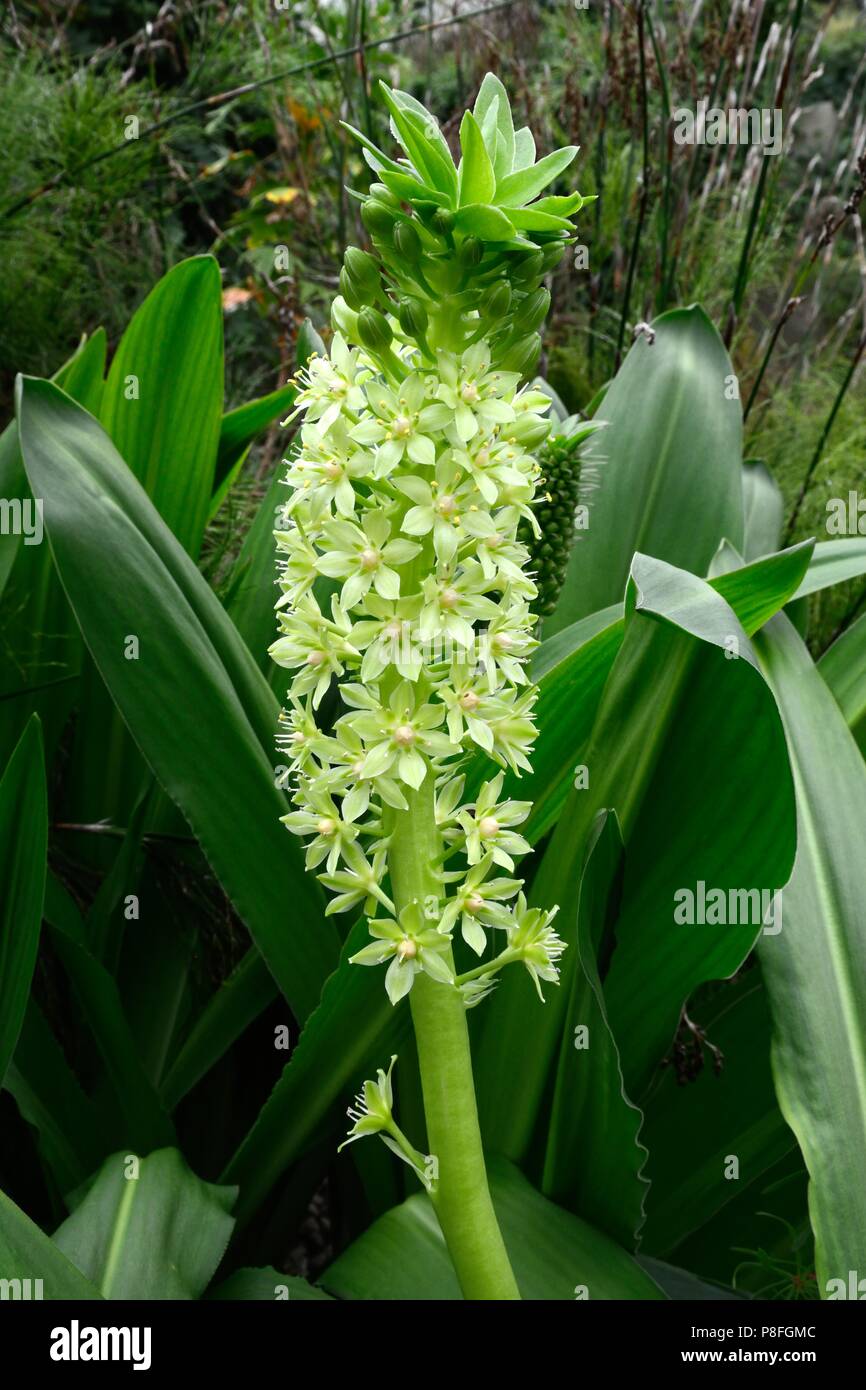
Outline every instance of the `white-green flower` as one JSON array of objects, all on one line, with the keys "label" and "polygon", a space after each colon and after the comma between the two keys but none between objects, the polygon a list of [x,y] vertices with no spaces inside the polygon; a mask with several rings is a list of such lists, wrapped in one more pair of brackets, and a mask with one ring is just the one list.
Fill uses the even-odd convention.
[{"label": "white-green flower", "polygon": [[288,461],[289,466],[285,481],[294,492],[287,504],[288,515],[293,516],[302,508],[307,511],[307,523],[316,524],[336,510],[339,515],[352,517],[356,504],[355,482],[371,477],[375,471],[375,461],[371,453],[359,447],[349,436],[344,421],[336,421],[325,434],[318,422],[302,426],[300,450]]},{"label": "white-green flower", "polygon": [[355,415],[364,408],[365,398],[361,383],[372,375],[372,366],[359,349],[351,349],[341,333],[336,332],[333,336],[327,357],[314,353],[296,379],[300,386],[296,399],[296,406],[289,419],[304,411],[307,420],[317,422],[323,432],[332,427],[343,411]]},{"label": "white-green flower", "polygon": [[478,561],[468,560],[458,570],[452,569],[426,577],[422,587],[424,601],[419,620],[419,632],[422,639],[430,643],[447,638],[464,648],[472,648],[476,635],[473,623],[480,621],[492,622],[500,612],[497,603],[486,595],[489,584]]},{"label": "white-green flower", "polygon": [[307,593],[291,613],[282,612],[279,618],[285,633],[268,650],[276,664],[290,668],[302,668],[292,682],[292,697],[297,698],[312,692],[314,708],[318,707],[333,677],[343,676],[346,661],[361,657],[347,640],[349,625],[335,598],[332,603],[332,620],[325,619],[312,593]]},{"label": "white-green flower", "polygon": [[417,681],[423,669],[423,655],[420,649],[420,635],[417,629],[417,620],[421,606],[420,597],[414,596],[390,602],[382,599],[373,592],[368,592],[363,605],[363,616],[352,627],[350,637],[354,646],[364,654],[360,670],[360,680],[365,683],[374,682],[390,667],[394,667],[402,678]]},{"label": "white-green flower", "polygon": [[489,722],[494,739],[493,757],[506,764],[519,776],[520,770],[532,772],[529,756],[537,734],[532,715],[538,692],[531,687],[516,699],[509,702],[501,702],[501,712]]},{"label": "white-green flower", "polygon": [[508,948],[519,956],[530,975],[542,1002],[544,998],[541,989],[541,981],[559,984],[558,960],[566,948],[566,944],[559,938],[551,924],[559,908],[548,910],[527,907],[525,897],[521,892],[514,911],[514,925],[508,929]]},{"label": "white-green flower", "polygon": [[326,909],[326,916],[348,911],[363,904],[363,910],[368,914],[374,912],[377,900],[389,911],[394,912],[394,906],[381,887],[387,867],[387,850],[383,847],[376,849],[370,862],[356,842],[348,841],[341,848],[346,867],[319,875],[320,882],[337,895],[330,900]]},{"label": "white-green flower", "polygon": [[457,814],[457,821],[463,833],[463,842],[469,865],[478,864],[486,854],[490,854],[494,862],[510,871],[514,869],[513,855],[526,855],[532,848],[525,839],[511,828],[523,822],[531,809],[531,803],[508,800],[502,802],[498,800],[504,780],[504,773],[500,772],[496,777],[482,786],[475,805],[463,808]]},{"label": "white-green flower", "polygon": [[389,1129],[392,1123],[393,1093],[391,1077],[397,1057],[392,1055],[387,1073],[379,1067],[376,1081],[366,1080],[356,1098],[354,1107],[349,1107],[346,1114],[354,1123],[346,1140],[338,1147],[338,1152],[356,1140]]},{"label": "white-green flower", "polygon": [[433,480],[415,476],[395,479],[395,486],[413,502],[402,521],[402,531],[413,536],[426,536],[432,532],[434,549],[439,564],[447,568],[454,562],[460,544],[469,537],[478,538],[492,529],[489,518],[479,505],[483,500],[472,480],[463,480],[446,453],[437,463]]},{"label": "white-green flower", "polygon": [[445,706],[420,701],[412,682],[403,681],[394,689],[385,705],[360,711],[348,717],[363,741],[367,750],[362,767],[362,776],[376,778],[392,771],[403,782],[416,789],[421,786],[427,772],[428,764],[425,757],[447,756],[455,750],[448,736],[436,731],[444,720]]},{"label": "white-green flower", "polygon": [[439,983],[450,985],[454,982],[453,972],[444,957],[449,950],[449,940],[426,922],[419,904],[415,901],[402,910],[398,922],[391,919],[371,919],[368,923],[371,934],[375,939],[352,957],[350,963],[372,966],[391,961],[384,982],[391,1003],[395,1005],[411,990],[416,974],[421,970]]},{"label": "white-green flower", "polygon": [[291,812],[280,818],[294,834],[313,837],[307,842],[306,863],[308,868],[314,868],[327,859],[327,872],[334,873],[346,845],[354,841],[359,833],[359,827],[344,819],[337,804],[326,791],[308,785],[303,792],[304,804],[303,809]]},{"label": "white-green flower", "polygon": [[494,862],[492,855],[487,855],[484,859],[473,865],[465,875],[461,875],[459,884],[446,906],[439,924],[440,932],[449,934],[459,919],[463,939],[480,956],[488,944],[484,926],[506,928],[512,923],[511,913],[502,905],[519,892],[522,885],[521,880],[506,878],[488,878]]},{"label": "white-green flower", "polygon": [[467,443],[480,432],[488,431],[495,425],[505,426],[516,420],[513,398],[520,380],[520,373],[491,370],[490,344],[482,340],[467,349],[460,359],[441,350],[438,357],[439,385],[435,394],[453,411],[452,429],[456,446]]},{"label": "white-green flower", "polygon": [[341,578],[345,580],[340,596],[341,607],[345,610],[353,608],[371,587],[384,599],[395,600],[400,597],[400,579],[395,567],[406,563],[420,553],[420,545],[402,538],[389,539],[391,528],[387,517],[381,510],[368,510],[361,518],[360,525],[341,519],[326,522],[322,529],[322,544],[330,547],[317,559],[318,572],[330,578]]},{"label": "white-green flower", "polygon": [[455,744],[461,743],[466,736],[488,753],[493,753],[494,737],[490,722],[501,713],[500,704],[491,694],[483,677],[472,664],[453,661],[448,679],[437,686],[437,694],[448,710],[446,721],[449,734]]},{"label": "white-green flower", "polygon": [[432,401],[425,405],[426,393],[425,378],[419,374],[412,374],[405,379],[397,392],[379,381],[367,385],[366,394],[371,413],[351,430],[351,438],[363,447],[375,447],[380,467],[391,471],[406,457],[411,463],[432,467],[436,460],[436,436],[449,422],[451,414],[443,404]]}]

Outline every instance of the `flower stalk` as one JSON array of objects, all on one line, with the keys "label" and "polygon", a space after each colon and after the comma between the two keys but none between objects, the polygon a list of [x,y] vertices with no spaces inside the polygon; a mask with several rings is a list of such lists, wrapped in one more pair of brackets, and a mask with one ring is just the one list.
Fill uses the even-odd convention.
[{"label": "flower stalk", "polygon": [[[281,563],[280,636],[270,649],[274,660],[294,671],[279,741],[292,761],[295,808],[284,818],[289,829],[305,838],[307,863],[333,893],[327,912],[365,911],[371,939],[352,959],[355,965],[387,967],[383,983],[394,1006],[408,995],[418,1047],[430,1155],[420,1155],[393,1120],[390,1072],[365,1085],[350,1140],[374,1132],[417,1171],[433,1201],[464,1295],[475,1300],[520,1297],[488,1190],[472,1075],[466,1012],[489,992],[501,967],[522,962],[536,984],[557,982],[562,944],[551,925],[554,912],[527,909],[515,864],[530,848],[517,829],[531,807],[503,796],[504,775],[530,769],[535,693],[525,669],[532,650],[536,589],[521,526],[538,533],[533,504],[541,471],[534,455],[549,433],[547,394],[521,385],[534,369],[550,297],[542,282],[570,241],[581,196],[538,197],[577,153],[571,146],[537,161],[531,133],[513,128],[507,95],[490,74],[460,128],[462,156],[458,167],[433,117],[413,97],[381,87],[406,158],[395,162],[355,130],[376,180],[359,201],[374,251],[347,250],[333,311],[329,356],[312,357],[298,379],[299,439],[286,476],[290,493],[276,537]],[[468,765],[479,760],[501,768],[464,801]],[[481,967],[464,968],[485,955],[498,934],[505,946]],[[341,709],[325,719],[335,686]]]}]

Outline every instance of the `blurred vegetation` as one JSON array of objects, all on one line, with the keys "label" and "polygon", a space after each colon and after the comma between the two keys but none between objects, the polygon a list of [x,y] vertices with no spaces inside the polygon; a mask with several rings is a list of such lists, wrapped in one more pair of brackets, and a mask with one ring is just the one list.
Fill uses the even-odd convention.
[{"label": "blurred vegetation", "polygon": [[[438,111],[447,135],[488,67],[499,72],[542,142],[580,144],[576,178],[582,192],[602,194],[580,227],[588,268],[565,261],[556,274],[543,366],[570,411],[585,408],[627,351],[635,325],[676,303],[701,302],[727,337],[747,411],[746,456],[764,458],[779,482],[792,515],[831,409],[866,332],[866,257],[859,215],[866,145],[866,16],[854,0],[774,0],[746,7],[727,0],[640,6],[630,0],[595,0],[585,8],[560,0],[514,0],[489,7],[466,0],[183,0],[68,3],[43,0],[7,7],[2,20],[0,248],[5,267],[0,290],[0,410],[8,417],[15,371],[49,374],[68,356],[82,333],[104,324],[110,345],[155,280],[180,258],[207,249],[217,256],[223,273],[228,405],[276,387],[291,373],[297,330],[307,315],[323,328],[344,245],[365,240],[348,188],[366,174],[341,118],[388,142],[382,107],[370,96],[379,75],[401,84]],[[863,367],[848,384],[791,533],[824,535],[826,500],[857,486],[864,472]],[[714,104],[783,108],[785,153],[768,158],[752,147],[676,145],[668,114],[705,96]],[[812,642],[817,651],[857,608],[862,591],[850,586],[813,602]],[[284,445],[274,431],[248,460],[253,504]],[[226,543],[217,536],[205,556]]]}]

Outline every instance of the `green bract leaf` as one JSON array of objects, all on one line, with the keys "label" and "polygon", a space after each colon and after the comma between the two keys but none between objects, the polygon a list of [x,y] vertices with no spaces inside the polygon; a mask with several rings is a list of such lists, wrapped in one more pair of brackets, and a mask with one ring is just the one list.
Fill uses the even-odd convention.
[{"label": "green bract leaf", "polygon": [[475,204],[491,204],[496,188],[496,175],[478,123],[468,110],[463,117],[460,128],[460,140],[463,154],[458,173],[458,199],[460,207]]},{"label": "green bract leaf", "polygon": [[511,173],[513,167],[515,138],[510,104],[505,87],[495,74],[488,72],[483,79],[473,110],[475,119],[480,127],[486,130],[486,120],[492,113],[495,136],[493,148],[495,149],[494,168],[498,180]]},{"label": "green bract leaf", "polygon": [[457,187],[457,175],[450,155],[433,118],[428,113],[420,114],[416,103],[404,93],[390,90],[385,84],[380,82],[380,89],[391,113],[393,134],[403,146],[423,181],[443,193],[455,196]]},{"label": "green bract leaf", "polygon": [[579,147],[567,146],[546,156],[529,168],[520,169],[497,182],[495,202],[500,206],[520,208],[529,203],[550,183],[571,164],[577,153]]},{"label": "green bract leaf", "polygon": [[509,241],[515,236],[515,225],[509,217],[500,210],[491,205],[472,204],[459,208],[455,217],[455,226],[462,232],[473,235],[484,241]]}]

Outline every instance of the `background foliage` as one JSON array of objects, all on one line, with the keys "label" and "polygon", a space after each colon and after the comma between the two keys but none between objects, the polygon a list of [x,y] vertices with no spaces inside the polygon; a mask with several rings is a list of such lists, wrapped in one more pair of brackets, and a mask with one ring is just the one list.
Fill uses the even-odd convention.
[{"label": "background foliage", "polygon": [[[358,1081],[399,1046],[401,1115],[419,1116],[405,1013],[393,1012],[369,972],[339,967],[363,939],[322,920],[323,904],[277,820],[286,802],[273,747],[281,674],[271,668],[272,526],[292,372],[317,341],[348,245],[366,239],[347,189],[365,176],[341,118],[388,146],[387,122],[371,94],[380,75],[425,100],[449,136],[488,68],[538,134],[540,147],[579,144],[577,185],[600,194],[579,220],[588,269],[566,259],[553,280],[542,368],[568,411],[605,415],[617,451],[616,545],[577,560],[537,664],[546,734],[528,790],[549,851],[534,890],[574,904],[569,976],[528,1051],[522,999],[507,985],[478,1019],[475,1044],[484,1136],[503,1155],[493,1180],[506,1231],[546,1230],[565,1253],[519,1275],[536,1297],[570,1297],[569,1258],[612,1280],[611,1295],[654,1296],[672,1286],[670,1268],[775,1297],[815,1296],[814,1222],[809,1225],[804,1155],[827,1151],[821,1123],[794,1138],[790,1092],[769,1065],[774,1019],[781,1067],[797,1067],[803,1042],[778,1030],[780,991],[797,989],[797,963],[738,942],[672,969],[660,930],[651,941],[652,969],[634,942],[635,922],[658,921],[670,883],[689,881],[687,825],[696,823],[745,874],[749,854],[781,885],[794,865],[793,801],[787,748],[811,719],[826,726],[826,748],[793,761],[816,797],[840,797],[841,824],[863,807],[863,542],[853,540],[832,590],[809,569],[809,546],[734,577],[722,571],[694,595],[687,621],[653,566],[634,573],[633,550],[703,575],[724,535],[750,560],[826,532],[826,502],[863,484],[866,257],[859,211],[866,149],[865,16],[855,3],[439,5],[425,0],[8,6],[1,21],[0,410],[12,422],[16,377],[56,377],[57,385],[25,380],[17,416],[0,439],[0,496],[44,498],[48,549],[0,535],[0,849],[15,869],[0,925],[4,1025],[0,1028],[2,1236],[25,1268],[34,1250],[63,1290],[147,1297],[177,1258],[163,1210],[175,1192],[196,1212],[202,1234],[176,1278],[184,1296],[273,1296],[274,1279],[325,1276],[332,1297],[389,1295],[393,1240],[431,1297],[449,1288],[450,1269],[431,1260],[430,1213],[384,1153],[333,1155],[342,1113]],[[590,859],[572,863],[562,842],[568,772],[588,738],[615,763],[632,647],[650,672],[666,669],[666,641],[691,653],[688,683],[676,693],[694,720],[693,745],[677,749],[670,723],[645,708],[637,728],[668,771],[629,791],[633,820],[599,827]],[[703,96],[784,106],[786,147],[778,159],[743,149],[675,147],[666,114]],[[153,1232],[151,1258],[131,1284],[105,1285],[104,1244],[117,1200],[110,1156],[145,1153],[141,1230]],[[599,1096],[573,1093],[566,1060],[574,1020],[589,1018],[605,1032],[604,1113]],[[746,641],[792,599],[789,611],[816,658],[817,677],[787,617],[775,618],[757,640],[750,670],[728,674],[718,654],[718,601],[731,606]],[[692,767],[724,718],[737,757],[731,803],[711,804]],[[763,460],[781,489],[780,525],[759,499],[743,518],[741,458]],[[746,412],[743,438],[711,406],[716,375],[733,370]],[[819,1231],[828,1249],[840,1249],[837,1172],[820,1173]],[[736,1135],[751,1171],[737,1192],[708,1178]],[[593,949],[615,915],[624,949],[610,978],[599,978]],[[694,367],[700,410],[669,410],[669,377]],[[797,861],[806,903],[835,845],[810,840],[808,862]],[[821,1008],[836,1013],[845,987],[824,967],[832,949],[807,966],[822,982]],[[634,834],[659,874],[644,894],[622,848]],[[595,1115],[596,1127],[616,1137],[587,1158],[573,1119]],[[641,501],[649,439],[663,489],[654,514]],[[528,1078],[504,1110],[499,1087],[503,1052]],[[646,1029],[637,962],[665,986]],[[617,604],[637,583],[647,610],[629,619],[628,644]],[[130,680],[126,634],[138,633],[147,680]],[[837,1082],[850,1114],[863,1104],[844,1068]],[[657,347],[640,338],[628,357],[636,324],[657,320]],[[826,759],[846,764],[845,788],[827,784]],[[772,537],[765,545],[748,532],[750,515]],[[138,401],[125,393],[130,372],[140,380]]]}]

